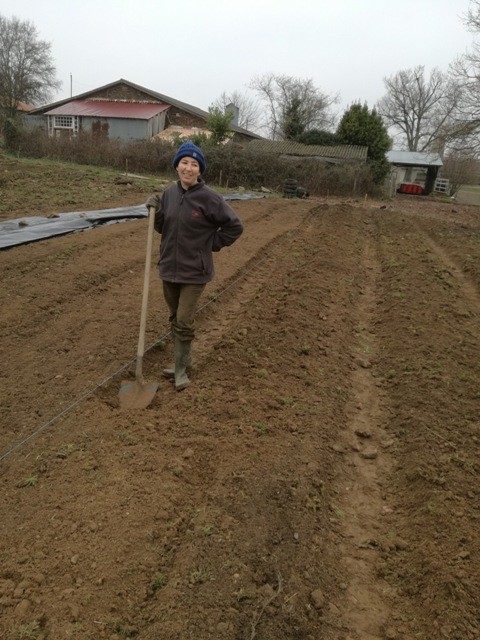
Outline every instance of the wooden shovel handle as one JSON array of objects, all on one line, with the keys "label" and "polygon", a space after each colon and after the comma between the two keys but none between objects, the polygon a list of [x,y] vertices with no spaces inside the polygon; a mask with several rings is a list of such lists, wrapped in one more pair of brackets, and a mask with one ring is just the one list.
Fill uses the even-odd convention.
[{"label": "wooden shovel handle", "polygon": [[145,347],[145,335],[149,290],[151,257],[155,215],[155,207],[149,207],[149,213],[148,230],[144,280],[143,291],[139,336],[137,352],[136,373],[136,377],[137,381],[143,384],[143,376],[142,372],[144,351]]}]

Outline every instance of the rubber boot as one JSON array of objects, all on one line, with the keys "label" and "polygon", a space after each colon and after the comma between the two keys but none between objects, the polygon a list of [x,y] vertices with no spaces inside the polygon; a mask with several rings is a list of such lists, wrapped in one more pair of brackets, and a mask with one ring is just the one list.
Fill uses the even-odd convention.
[{"label": "rubber boot", "polygon": [[[163,368],[162,374],[163,376],[173,382],[175,378],[175,363],[172,363],[172,365],[164,369]],[[192,363],[191,350],[189,350],[186,367],[188,373],[192,368]]]},{"label": "rubber boot", "polygon": [[184,342],[186,341],[175,340],[175,387],[176,391],[180,391],[186,388],[190,382],[187,373],[187,368],[191,360],[191,341]]},{"label": "rubber boot", "polygon": [[164,377],[172,381],[174,380],[175,376],[175,366],[173,363],[170,367],[163,369],[162,374]]}]

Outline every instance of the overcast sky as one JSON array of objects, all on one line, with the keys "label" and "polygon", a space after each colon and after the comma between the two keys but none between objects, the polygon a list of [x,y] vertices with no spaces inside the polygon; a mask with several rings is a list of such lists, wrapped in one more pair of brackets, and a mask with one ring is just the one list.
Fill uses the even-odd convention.
[{"label": "overcast sky", "polygon": [[33,22],[41,38],[51,43],[53,57],[62,89],[53,98],[57,100],[69,97],[72,77],[73,96],[122,78],[206,110],[224,92],[246,92],[253,77],[271,72],[309,79],[323,92],[340,96],[339,114],[354,101],[367,102],[371,108],[384,93],[383,78],[404,69],[423,64],[428,72],[435,66],[445,72],[453,59],[470,47],[473,39],[463,22],[470,0],[240,0],[233,2],[224,0],[0,0],[0,14],[9,19],[13,16]]}]

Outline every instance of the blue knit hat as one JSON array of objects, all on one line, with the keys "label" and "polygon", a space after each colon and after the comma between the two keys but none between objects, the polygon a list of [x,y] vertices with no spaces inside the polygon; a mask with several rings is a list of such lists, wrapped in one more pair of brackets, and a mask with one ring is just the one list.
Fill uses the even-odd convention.
[{"label": "blue knit hat", "polygon": [[195,159],[199,164],[201,173],[204,173],[206,166],[206,162],[203,154],[200,148],[191,142],[187,141],[181,145],[177,151],[173,161],[173,167],[176,169],[181,159],[185,157],[190,157]]}]

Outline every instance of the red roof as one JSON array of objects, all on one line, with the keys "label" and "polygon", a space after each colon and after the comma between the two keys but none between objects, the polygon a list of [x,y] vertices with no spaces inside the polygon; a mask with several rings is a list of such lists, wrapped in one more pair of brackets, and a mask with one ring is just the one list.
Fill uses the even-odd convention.
[{"label": "red roof", "polygon": [[46,115],[82,116],[101,117],[144,119],[148,119],[169,108],[170,105],[162,103],[150,103],[128,102],[100,100],[73,100],[58,107],[46,112]]}]

